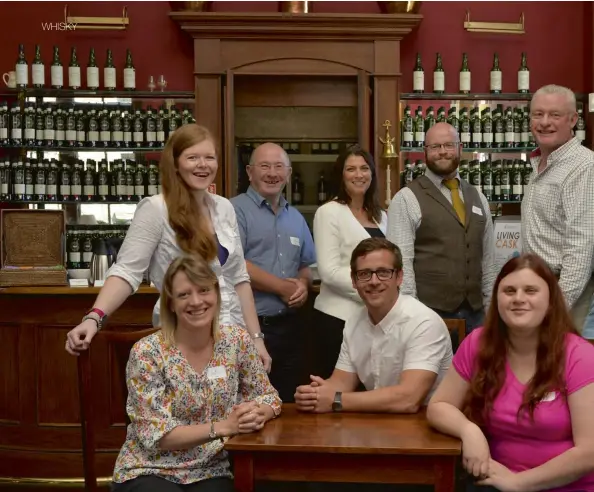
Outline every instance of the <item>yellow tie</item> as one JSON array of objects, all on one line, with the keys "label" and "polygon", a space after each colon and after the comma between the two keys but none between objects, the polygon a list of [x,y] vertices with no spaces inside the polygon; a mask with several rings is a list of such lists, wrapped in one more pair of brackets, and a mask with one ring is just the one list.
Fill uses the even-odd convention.
[{"label": "yellow tie", "polygon": [[454,209],[460,221],[464,226],[465,222],[465,207],[460,197],[459,191],[459,184],[458,179],[455,178],[451,179],[442,181],[446,187],[451,191],[452,203]]}]

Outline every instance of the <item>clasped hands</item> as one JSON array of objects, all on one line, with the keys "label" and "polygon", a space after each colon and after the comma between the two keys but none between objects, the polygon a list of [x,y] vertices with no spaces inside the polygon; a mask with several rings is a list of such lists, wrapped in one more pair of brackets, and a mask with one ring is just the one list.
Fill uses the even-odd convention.
[{"label": "clasped hands", "polygon": [[307,279],[285,278],[284,281],[285,282],[281,298],[290,308],[298,308],[304,305],[308,296],[308,289],[309,287]]},{"label": "clasped hands", "polygon": [[302,412],[325,413],[331,412],[336,392],[336,388],[326,380],[314,375],[310,375],[311,383],[308,385],[303,385],[298,387],[294,396],[297,409]]},{"label": "clasped hands", "polygon": [[224,437],[229,437],[238,434],[245,434],[261,430],[266,422],[266,417],[265,406],[254,401],[240,403],[233,406],[232,411],[225,421],[225,426]]}]

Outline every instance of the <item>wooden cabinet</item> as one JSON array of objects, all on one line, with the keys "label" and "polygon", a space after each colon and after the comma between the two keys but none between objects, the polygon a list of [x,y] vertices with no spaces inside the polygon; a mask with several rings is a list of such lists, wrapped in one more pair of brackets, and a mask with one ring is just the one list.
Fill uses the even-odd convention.
[{"label": "wooden cabinet", "polygon": [[[236,189],[238,162],[235,148],[239,117],[245,107],[350,108],[353,114],[356,139],[371,150],[378,163],[378,173],[383,202],[395,192],[398,179],[398,166],[391,166],[391,190],[386,189],[386,165],[380,158],[383,148],[378,138],[383,136],[383,123],[390,119],[393,134],[397,136],[400,81],[400,40],[421,21],[422,16],[413,14],[301,14],[172,12],[169,16],[194,38],[194,65],[196,96],[196,114],[198,122],[210,128],[221,140],[224,169],[219,173],[217,188],[226,196],[234,196]],[[251,114],[256,125],[256,113]]]}]

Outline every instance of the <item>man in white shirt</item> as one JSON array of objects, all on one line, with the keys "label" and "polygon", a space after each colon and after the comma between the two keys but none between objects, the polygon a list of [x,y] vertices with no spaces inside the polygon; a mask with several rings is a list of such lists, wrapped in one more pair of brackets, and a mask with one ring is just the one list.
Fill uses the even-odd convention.
[{"label": "man in white shirt", "polygon": [[[399,248],[388,240],[376,237],[362,240],[354,250],[351,257],[351,275],[353,286],[358,292],[365,305],[346,321],[342,346],[335,370],[330,378],[325,380],[317,376],[311,376],[311,384],[298,387],[295,396],[298,409],[307,412],[323,413],[332,411],[414,413],[426,403],[450,366],[452,355],[451,339],[444,321],[433,311],[411,296],[398,294],[402,280],[402,258]],[[357,392],[358,383],[363,383],[367,391]]]},{"label": "man in white shirt", "polygon": [[[534,94],[530,106],[531,126],[538,148],[530,156],[533,172],[522,203],[522,245],[524,252],[532,252],[544,259],[559,278],[559,283],[578,330],[581,331],[592,300],[594,289],[593,265],[594,255],[594,153],[573,136],[573,130],[578,118],[574,93],[565,87],[550,85],[541,88]],[[583,335],[594,337],[594,327],[587,322]]]}]

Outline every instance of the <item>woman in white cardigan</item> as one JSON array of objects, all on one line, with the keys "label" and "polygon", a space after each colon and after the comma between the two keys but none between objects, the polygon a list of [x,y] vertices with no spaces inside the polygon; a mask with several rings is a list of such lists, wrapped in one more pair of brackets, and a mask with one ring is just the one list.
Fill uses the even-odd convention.
[{"label": "woman in white cardigan", "polygon": [[335,166],[333,183],[337,184],[338,190],[334,199],[321,206],[317,211],[314,218],[314,237],[316,250],[318,271],[321,281],[320,293],[315,300],[314,320],[319,331],[317,362],[317,375],[325,379],[331,375],[337,361],[342,341],[342,334],[345,322],[363,304],[351,281],[350,261],[352,252],[359,242],[370,237],[385,237],[387,222],[387,214],[379,205],[376,169],[373,157],[359,145],[353,145],[338,157]]}]

